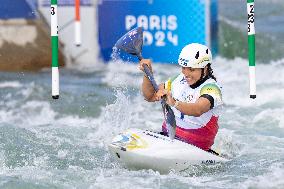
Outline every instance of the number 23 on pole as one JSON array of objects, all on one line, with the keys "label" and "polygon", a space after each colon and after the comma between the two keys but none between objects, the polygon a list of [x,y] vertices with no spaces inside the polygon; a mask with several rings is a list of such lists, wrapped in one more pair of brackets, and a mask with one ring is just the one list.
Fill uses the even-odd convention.
[{"label": "number 23 on pole", "polygon": [[249,69],[250,87],[250,98],[254,99],[255,97],[256,99],[256,91],[255,66],[255,31],[254,20],[255,22],[254,15],[254,0],[247,0],[247,6],[248,24],[248,47]]}]

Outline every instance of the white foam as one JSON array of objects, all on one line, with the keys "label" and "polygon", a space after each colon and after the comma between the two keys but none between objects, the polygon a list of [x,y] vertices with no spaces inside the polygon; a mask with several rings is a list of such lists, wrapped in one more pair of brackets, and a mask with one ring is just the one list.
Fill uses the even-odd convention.
[{"label": "white foam", "polygon": [[0,153],[0,175],[4,173],[3,172],[5,171],[6,168],[7,170],[5,162],[5,158],[4,151],[1,150]]},{"label": "white foam", "polygon": [[[258,123],[262,123],[265,122],[270,129],[274,127],[284,128],[284,116],[283,118],[284,112],[284,108],[268,108],[263,110],[257,114],[256,115],[253,120],[253,123],[257,125]],[[268,124],[271,123],[273,124]]]},{"label": "white foam", "polygon": [[79,62],[73,63],[72,60],[67,60],[67,63],[66,68],[72,70],[76,70],[77,72],[90,73],[98,71],[101,71],[105,69],[106,68],[106,64],[102,62],[104,61],[100,59],[98,59],[95,64],[95,67],[94,64],[86,61]]},{"label": "white foam", "polygon": [[0,84],[0,88],[18,88],[22,87],[22,84],[20,82],[16,81],[4,81],[6,82],[1,82]]},{"label": "white foam", "polygon": [[264,174],[253,177],[249,177],[245,182],[238,184],[238,187],[235,188],[258,188],[262,189],[271,188],[283,188],[284,186],[284,179],[283,181],[284,173],[284,166],[283,162],[278,162],[280,163],[272,163],[268,170],[262,173]]},{"label": "white foam", "polygon": [[[49,103],[48,102],[40,101],[28,101],[27,103],[20,107],[21,108],[17,111],[16,112],[14,119],[16,118],[16,120],[17,124],[21,123],[26,126],[23,127],[30,127],[39,125],[43,125],[52,123],[53,120],[55,120],[55,116],[58,114],[52,110]],[[21,119],[24,117],[25,117],[25,119]]]},{"label": "white foam", "polygon": [[239,156],[244,145],[245,144],[240,143],[241,140],[239,140],[241,137],[235,134],[235,132],[231,130],[221,128],[218,132],[216,138],[216,139],[212,148],[213,149],[227,158],[230,159],[236,158],[236,156]]},{"label": "white foam", "polygon": [[138,87],[142,80],[142,76],[143,74],[138,69],[137,65],[135,64],[127,63],[120,61],[116,61],[114,62],[110,62],[106,65],[106,69],[107,71],[105,77],[103,78],[103,82],[104,82],[111,86],[123,86],[134,87]]},{"label": "white foam", "polygon": [[[145,189],[143,188],[160,188],[160,181],[159,174],[152,171],[151,170],[147,171],[143,170],[144,171],[130,171],[119,169],[115,169],[117,170],[111,170],[113,171],[107,170],[101,171],[100,174],[96,177],[95,182],[93,182],[90,188],[99,188],[112,189],[114,185],[116,187],[115,188],[119,189],[130,188]],[[131,178],[131,181],[128,179]]]}]

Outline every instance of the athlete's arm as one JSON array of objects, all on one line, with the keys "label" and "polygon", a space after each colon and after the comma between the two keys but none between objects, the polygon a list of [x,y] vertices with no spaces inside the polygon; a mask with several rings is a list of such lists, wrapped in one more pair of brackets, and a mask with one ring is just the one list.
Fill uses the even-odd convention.
[{"label": "athlete's arm", "polygon": [[176,107],[178,110],[186,115],[188,115],[198,117],[202,115],[204,113],[209,111],[211,106],[211,105],[210,101],[207,98],[201,97],[194,103],[179,102],[177,107]]},{"label": "athlete's arm", "polygon": [[[145,99],[146,100],[149,102],[152,102],[159,101],[163,95],[167,94],[166,93],[164,89],[164,84],[160,84],[159,87],[159,91],[157,92],[155,92],[153,87],[152,85],[150,86],[146,86],[148,85],[143,86],[143,83],[142,84],[142,92]],[[147,78],[145,77],[144,76],[143,81],[144,83],[144,78]],[[152,90],[148,90],[151,88],[152,88]],[[144,90],[143,87],[144,87],[145,87]]]},{"label": "athlete's arm", "polygon": [[[156,93],[153,86],[152,85],[148,78],[147,78],[145,74],[143,77],[142,88],[142,93],[146,101],[151,102],[157,101],[160,100],[161,93],[163,93],[164,87],[164,85],[162,84],[159,85],[159,91]],[[149,68],[151,72],[152,73],[153,73],[151,64],[152,64],[151,60],[149,59],[142,59],[140,62],[139,69],[143,71],[144,71],[143,64],[146,64]],[[163,96],[165,94],[164,92]]]},{"label": "athlete's arm", "polygon": [[209,111],[212,106],[210,100],[206,97],[201,96],[195,103],[190,103],[178,101],[178,102],[174,99],[172,98],[171,94],[168,93],[167,97],[167,103],[172,106],[176,105],[175,107],[181,112],[186,115],[198,117],[202,115],[204,113]]}]

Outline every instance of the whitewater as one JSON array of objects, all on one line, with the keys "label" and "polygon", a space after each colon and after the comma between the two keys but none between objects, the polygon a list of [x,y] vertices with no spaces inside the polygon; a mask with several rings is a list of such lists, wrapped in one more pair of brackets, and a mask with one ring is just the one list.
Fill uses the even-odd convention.
[{"label": "whitewater", "polygon": [[[249,98],[249,75],[248,71],[246,27],[247,22],[246,5],[242,0],[219,0],[219,55],[214,58],[213,69],[218,81],[222,87],[224,106],[219,123],[219,129],[213,148],[230,159],[227,163],[215,165],[192,166],[182,172],[172,172],[168,174],[161,174],[152,170],[130,170],[117,163],[111,156],[107,146],[117,134],[129,128],[160,130],[163,118],[160,102],[148,103],[143,99],[140,89],[143,75],[136,64],[119,61],[112,61],[106,64],[98,60],[92,60],[89,65],[70,64],[65,68],[60,68],[60,98],[56,100],[51,99],[51,70],[47,69],[36,73],[23,72],[15,73],[0,72],[0,188],[26,188],[30,189],[43,188],[83,189],[144,188],[154,189],[191,188],[219,188],[245,189],[252,188],[265,189],[269,188],[280,189],[284,188],[284,74],[283,42],[284,4],[282,0],[258,0],[255,6],[256,20],[256,78],[257,96],[254,100]],[[163,82],[182,71],[178,65],[172,65],[153,63],[154,75],[157,82]]]},{"label": "whitewater", "polygon": [[[111,62],[99,70],[82,69],[78,70],[70,69],[61,69],[61,88],[59,100],[52,100],[51,95],[50,74],[48,70],[37,73],[1,73],[0,86],[0,142],[0,188],[7,188],[148,188],[201,188],[205,187],[216,188],[283,188],[284,164],[284,116],[284,99],[283,95],[284,89],[284,59],[266,64],[257,65],[257,98],[253,100],[249,98],[249,85],[247,60],[239,58],[233,60],[217,57],[214,61],[214,72],[223,89],[223,99],[225,104],[220,121],[220,128],[213,148],[230,158],[230,162],[215,166],[193,166],[181,173],[175,172],[166,175],[150,170],[129,170],[123,167],[113,160],[108,150],[107,146],[114,136],[128,128],[159,130],[162,122],[162,111],[159,103],[149,103],[144,100],[140,91],[140,86],[143,74],[138,70],[137,65],[121,62]],[[163,82],[169,77],[179,72],[180,68],[176,65],[154,64],[154,72],[157,82]]]}]

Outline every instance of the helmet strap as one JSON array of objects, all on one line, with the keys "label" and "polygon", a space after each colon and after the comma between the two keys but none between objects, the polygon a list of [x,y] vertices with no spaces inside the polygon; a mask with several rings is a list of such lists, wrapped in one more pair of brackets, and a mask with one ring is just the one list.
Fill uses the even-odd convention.
[{"label": "helmet strap", "polygon": [[201,80],[203,77],[205,73],[204,72],[205,69],[203,67],[201,70],[201,76],[199,80]]}]

